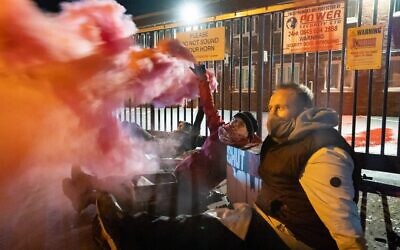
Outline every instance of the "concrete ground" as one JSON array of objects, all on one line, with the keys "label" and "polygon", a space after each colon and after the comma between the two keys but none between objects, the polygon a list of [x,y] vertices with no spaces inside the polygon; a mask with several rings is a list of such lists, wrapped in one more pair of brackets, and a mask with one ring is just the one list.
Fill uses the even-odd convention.
[{"label": "concrete ground", "polygon": [[[365,233],[366,238],[369,249],[400,249],[400,197],[387,197],[387,203],[390,216],[390,223],[386,222],[384,216],[384,206],[382,200],[385,202],[385,198],[377,194],[367,193],[367,199]],[[400,175],[393,174],[374,171],[363,170],[363,174],[373,178],[373,181],[393,185],[400,186]],[[386,227],[391,228],[397,235],[398,244],[396,248],[389,248]],[[361,209],[361,199],[362,195],[360,192],[360,200],[358,205]]]},{"label": "concrete ground", "polygon": [[[368,203],[367,208],[366,227],[365,234],[368,246],[368,249],[389,249],[386,228],[385,230],[386,223],[383,214],[382,197],[376,194],[368,194]],[[387,200],[389,207],[390,215],[392,226],[393,231],[397,234],[397,237],[400,237],[400,198],[388,197]],[[391,248],[394,249],[400,249],[400,245],[397,245],[397,248]]]}]

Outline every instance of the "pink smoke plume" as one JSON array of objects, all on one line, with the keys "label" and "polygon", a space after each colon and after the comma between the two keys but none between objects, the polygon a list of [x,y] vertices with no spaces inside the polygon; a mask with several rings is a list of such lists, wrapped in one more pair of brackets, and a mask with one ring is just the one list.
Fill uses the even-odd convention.
[{"label": "pink smoke plume", "polygon": [[[128,97],[136,104],[153,103],[156,107],[181,103],[186,98],[195,98],[198,93],[195,77],[189,68],[195,61],[192,55],[177,41],[164,41],[155,49],[142,49],[133,43],[132,36],[136,30],[134,23],[124,13],[125,9],[114,1],[108,0],[103,1],[89,0],[63,4],[61,14],[48,14],[41,12],[30,0],[3,0],[0,9],[0,211],[0,232],[9,232],[0,238],[0,248],[24,249],[28,246],[32,249],[55,248],[50,242],[56,241],[53,234],[64,233],[67,222],[53,231],[62,216],[68,213],[70,207],[61,193],[61,178],[68,177],[70,166],[76,163],[100,176],[115,174],[138,173],[157,169],[157,163],[145,157],[142,142],[132,140],[120,132],[120,126],[113,113]],[[55,219],[46,219],[47,223],[41,224],[42,220],[53,215]],[[65,249],[78,248],[73,245],[64,245]],[[32,226],[43,225],[33,230]]]}]

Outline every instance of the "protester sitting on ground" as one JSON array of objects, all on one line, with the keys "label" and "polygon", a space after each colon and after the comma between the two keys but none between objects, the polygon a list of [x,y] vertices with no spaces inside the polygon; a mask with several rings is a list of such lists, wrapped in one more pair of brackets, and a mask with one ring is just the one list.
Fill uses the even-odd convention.
[{"label": "protester sitting on ground", "polygon": [[[295,84],[279,85],[270,100],[267,127],[269,134],[263,143],[261,150],[261,162],[258,172],[263,184],[253,208],[244,203],[233,204],[234,209],[218,208],[193,216],[181,215],[177,217],[159,217],[146,213],[128,214],[119,208],[115,199],[108,193],[97,199],[98,223],[101,233],[107,236],[107,243],[122,249],[298,249],[366,249],[366,243],[362,229],[356,203],[358,198],[358,185],[361,175],[359,166],[354,164],[352,149],[334,127],[338,125],[338,114],[331,109],[313,107],[311,91],[306,86]],[[175,235],[179,235],[179,240],[175,240]]]},{"label": "protester sitting on ground", "polygon": [[[226,145],[230,145],[241,148],[246,148],[261,144],[261,139],[255,134],[258,130],[258,124],[256,119],[251,113],[246,111],[235,114],[229,123],[224,122],[214,104],[213,97],[210,87],[209,76],[205,69],[204,65],[195,65],[193,71],[197,76],[199,80],[199,85],[200,105],[204,110],[206,117],[206,122],[210,132],[201,149],[196,151],[176,166],[175,173],[179,183],[178,196],[187,198],[189,202],[182,202],[186,205],[191,204],[191,208],[196,208],[198,203],[207,195],[209,191],[219,183],[226,178],[226,168],[227,164],[226,153]],[[191,212],[196,212],[195,209]]]},{"label": "protester sitting on ground", "polygon": [[[208,74],[204,66],[198,64],[193,70],[198,77],[200,100],[200,105],[206,116],[206,122],[211,134],[208,136],[200,149],[194,151],[179,163],[176,167],[173,173],[176,177],[178,187],[175,196],[176,200],[171,200],[170,203],[176,203],[175,208],[175,213],[195,213],[204,210],[204,203],[211,189],[217,185],[226,178],[226,168],[227,164],[226,155],[226,146],[227,144],[239,147],[250,147],[261,143],[260,138],[255,134],[258,129],[257,121],[250,112],[240,112],[235,115],[230,123],[225,123],[219,115],[214,105],[208,79]],[[119,201],[123,200],[125,204],[132,200],[135,191],[132,185],[132,176],[113,176],[102,179],[96,177],[85,173],[78,167],[73,167],[71,171],[71,178],[67,178],[63,180],[63,190],[66,196],[70,199],[75,210],[79,212],[85,208],[90,204],[93,204],[99,193],[104,192],[108,192],[113,194],[118,197]],[[171,207],[173,204],[164,204],[165,207]],[[135,207],[135,203],[129,208]]]}]

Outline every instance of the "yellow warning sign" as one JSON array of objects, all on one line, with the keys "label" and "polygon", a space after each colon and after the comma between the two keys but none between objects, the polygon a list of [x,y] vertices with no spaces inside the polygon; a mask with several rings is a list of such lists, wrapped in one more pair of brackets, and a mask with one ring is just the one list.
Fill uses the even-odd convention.
[{"label": "yellow warning sign", "polygon": [[217,28],[211,28],[209,29],[177,33],[177,39],[183,43],[190,51],[198,61],[224,60],[225,52],[225,27],[219,27]]},{"label": "yellow warning sign", "polygon": [[381,69],[382,60],[382,54],[383,34],[384,30],[382,25],[371,25],[369,26],[365,26],[353,28],[349,28],[347,34],[347,40],[346,65],[346,69],[351,70]]}]

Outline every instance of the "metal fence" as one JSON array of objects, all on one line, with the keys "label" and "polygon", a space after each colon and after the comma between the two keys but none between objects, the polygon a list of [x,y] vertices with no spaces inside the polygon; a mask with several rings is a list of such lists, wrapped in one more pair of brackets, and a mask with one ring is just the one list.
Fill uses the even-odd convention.
[{"label": "metal fence", "polygon": [[[161,39],[174,39],[179,32],[225,26],[225,60],[204,62],[209,69],[213,69],[219,83],[218,89],[214,94],[214,101],[224,120],[229,121],[237,111],[250,111],[255,114],[259,123],[263,124],[267,115],[267,107],[268,101],[277,84],[291,81],[306,85],[313,91],[316,106],[330,107],[338,111],[340,118],[338,129],[356,151],[368,154],[389,155],[400,156],[399,136],[400,84],[400,55],[400,1],[356,0],[346,0],[345,5],[345,20],[342,49],[337,51],[324,51],[296,54],[283,54],[284,12],[294,7],[286,5],[276,6],[269,12],[267,7],[258,12],[236,13],[236,17],[215,17],[210,21],[196,25],[186,26],[174,25],[150,28],[135,35],[136,42],[144,47],[154,47]],[[382,57],[382,68],[377,70],[345,70],[346,36],[348,28],[375,24],[382,24],[385,30]],[[149,105],[132,107],[128,99],[125,106],[119,114],[121,120],[135,121],[145,129],[170,131],[175,128],[179,120],[193,122],[197,107],[197,100],[187,100],[184,105],[157,109]],[[258,133],[263,139],[266,135],[266,130],[261,125]],[[203,124],[202,134],[207,135],[207,130]]]}]

